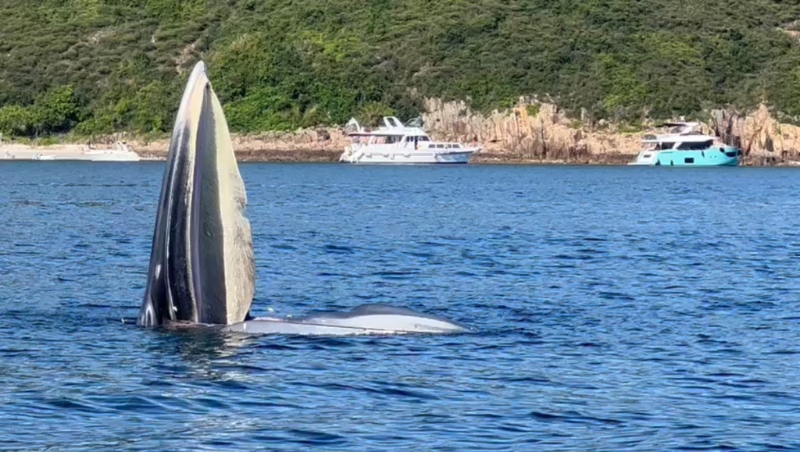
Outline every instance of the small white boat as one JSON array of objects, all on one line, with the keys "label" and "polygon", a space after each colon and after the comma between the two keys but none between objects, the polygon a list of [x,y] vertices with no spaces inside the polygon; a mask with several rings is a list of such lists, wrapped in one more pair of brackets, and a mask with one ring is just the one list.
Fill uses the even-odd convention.
[{"label": "small white boat", "polygon": [[140,161],[139,155],[129,149],[125,143],[117,142],[114,149],[91,150],[85,151],[83,154],[91,161]]},{"label": "small white boat", "polygon": [[32,158],[32,160],[55,160],[55,156],[53,155],[47,155],[39,154],[35,154]]},{"label": "small white boat", "polygon": [[340,157],[340,162],[364,164],[467,164],[475,153],[479,152],[481,148],[477,146],[470,147],[454,142],[436,142],[431,140],[421,127],[411,127],[404,125],[397,117],[383,117],[384,126],[371,131],[363,129],[354,118],[347,125],[351,129],[347,134],[354,141],[348,146]]}]

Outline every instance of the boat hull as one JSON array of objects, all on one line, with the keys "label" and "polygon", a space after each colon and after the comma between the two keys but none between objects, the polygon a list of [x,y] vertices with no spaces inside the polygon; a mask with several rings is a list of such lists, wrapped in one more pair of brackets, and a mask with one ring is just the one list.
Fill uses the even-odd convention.
[{"label": "boat hull", "polygon": [[382,152],[358,152],[350,154],[346,153],[342,155],[341,161],[346,163],[359,164],[468,164],[469,163],[475,151],[471,151],[440,153],[442,152],[428,152],[422,151],[402,153]]}]

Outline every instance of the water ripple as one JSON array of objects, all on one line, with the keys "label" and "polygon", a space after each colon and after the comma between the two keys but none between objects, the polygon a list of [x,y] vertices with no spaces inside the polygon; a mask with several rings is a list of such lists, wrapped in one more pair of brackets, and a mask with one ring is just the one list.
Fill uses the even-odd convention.
[{"label": "water ripple", "polygon": [[483,450],[800,450],[797,416],[800,411],[800,312],[800,217],[796,216],[797,170],[744,168],[720,170],[668,171],[644,168],[500,167],[359,167],[332,165],[243,165],[257,257],[258,282],[254,314],[303,314],[314,310],[349,309],[360,303],[388,303],[445,316],[474,327],[478,332],[452,336],[339,338],[247,337],[204,331],[172,332],[142,330],[134,325],[143,292],[163,164],[5,163],[0,168],[0,203],[4,235],[0,245],[0,450],[140,450]]}]

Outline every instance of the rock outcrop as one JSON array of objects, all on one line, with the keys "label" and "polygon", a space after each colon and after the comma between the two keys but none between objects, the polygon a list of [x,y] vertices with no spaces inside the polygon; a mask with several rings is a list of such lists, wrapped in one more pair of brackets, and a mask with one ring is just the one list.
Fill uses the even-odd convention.
[{"label": "rock outcrop", "polygon": [[737,112],[728,110],[716,110],[712,112],[708,127],[711,133],[720,137],[727,143],[741,148],[745,157],[744,163],[754,165],[794,164],[800,160],[800,127],[790,124],[779,122],[765,105],[761,105],[757,110],[749,114],[741,114]]},{"label": "rock outcrop", "polygon": [[614,127],[607,127],[603,130],[586,130],[579,121],[573,120],[555,105],[527,100],[522,98],[516,107],[503,112],[495,111],[488,115],[473,111],[463,102],[443,102],[437,99],[427,99],[425,103],[426,113],[422,116],[426,127],[432,135],[443,139],[480,143],[484,148],[481,159],[587,163],[617,163],[629,160],[639,152],[641,133],[625,133]]}]

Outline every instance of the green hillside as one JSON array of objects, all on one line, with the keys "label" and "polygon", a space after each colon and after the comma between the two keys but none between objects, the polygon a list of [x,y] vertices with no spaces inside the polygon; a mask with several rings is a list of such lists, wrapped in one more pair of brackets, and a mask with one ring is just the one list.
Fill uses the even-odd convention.
[{"label": "green hillside", "polygon": [[206,60],[233,131],[255,131],[344,122],[353,115],[369,120],[391,110],[404,118],[419,113],[421,95],[470,100],[475,108],[484,109],[507,106],[522,94],[551,99],[576,115],[583,108],[587,120],[624,120],[694,114],[706,108],[730,105],[747,108],[765,100],[788,116],[800,115],[800,43],[791,34],[791,23],[800,18],[799,3],[765,0],[169,0],[30,0],[0,2],[0,132],[28,136],[72,131],[85,135],[127,130],[140,133],[168,131],[189,69],[200,56]]}]

